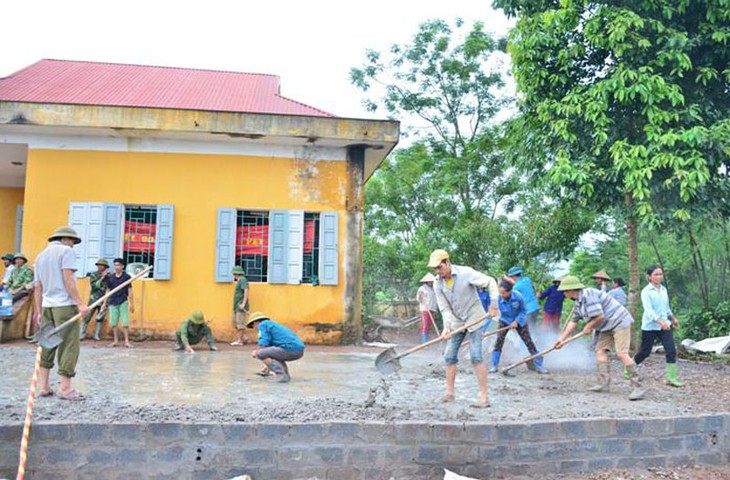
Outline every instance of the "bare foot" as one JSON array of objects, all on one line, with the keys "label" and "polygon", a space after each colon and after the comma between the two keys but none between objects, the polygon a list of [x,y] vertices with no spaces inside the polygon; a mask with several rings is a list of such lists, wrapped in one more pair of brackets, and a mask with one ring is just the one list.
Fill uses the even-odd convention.
[{"label": "bare foot", "polygon": [[116,342],[114,342],[108,346],[112,347],[112,348],[117,346],[118,344],[118,342],[114,341]]},{"label": "bare foot", "polygon": [[135,348],[134,347],[133,345],[127,342],[126,344],[125,342],[125,347],[131,349]]}]

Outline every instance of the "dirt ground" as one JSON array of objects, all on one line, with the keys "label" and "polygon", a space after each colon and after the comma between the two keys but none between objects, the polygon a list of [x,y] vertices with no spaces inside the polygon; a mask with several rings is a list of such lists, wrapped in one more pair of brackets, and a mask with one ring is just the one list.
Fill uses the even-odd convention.
[{"label": "dirt ground", "polygon": [[[665,385],[663,379],[664,360],[662,355],[652,355],[643,370],[649,392],[645,401],[628,402],[629,384],[621,378],[621,366],[614,362],[614,384],[610,393],[596,394],[585,391],[593,382],[595,373],[587,345],[577,345],[545,359],[551,374],[537,375],[520,366],[514,378],[492,373],[489,378],[491,408],[483,410],[468,408],[477,397],[478,390],[468,358],[462,358],[456,389],[456,401],[445,405],[438,402],[443,393],[444,373],[439,345],[401,360],[402,370],[385,378],[374,368],[374,360],[382,348],[352,347],[308,347],[304,359],[291,363],[292,383],[283,384],[255,375],[262,365],[250,356],[253,346],[237,347],[219,344],[221,351],[212,353],[201,347],[195,355],[170,351],[171,342],[141,342],[132,350],[108,347],[108,342],[83,342],[75,386],[88,397],[84,402],[65,404],[61,409],[57,398],[38,398],[34,410],[34,422],[64,421],[83,422],[159,422],[163,421],[238,422],[383,421],[402,420],[425,421],[510,421],[569,418],[606,417],[651,417],[727,411],[730,404],[730,366],[680,361],[680,374],[686,387],[677,389]],[[3,387],[0,391],[0,423],[19,423],[23,418],[28,387],[32,373],[35,348],[24,342],[0,345],[0,369]],[[520,352],[514,350],[502,364],[519,358]],[[408,345],[396,347],[398,352],[406,351]]]},{"label": "dirt ground", "polygon": [[659,468],[639,469],[628,470],[622,469],[616,469],[591,473],[585,473],[566,475],[551,475],[542,477],[542,480],[726,480],[730,479],[730,466],[684,466],[686,467],[669,468],[663,467]]}]

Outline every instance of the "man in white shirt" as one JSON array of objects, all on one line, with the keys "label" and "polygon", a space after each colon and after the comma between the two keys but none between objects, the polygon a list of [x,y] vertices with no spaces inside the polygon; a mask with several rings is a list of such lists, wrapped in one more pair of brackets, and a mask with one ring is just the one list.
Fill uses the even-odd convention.
[{"label": "man in white shirt", "polygon": [[[38,256],[35,263],[35,284],[34,295],[36,324],[58,327],[78,313],[82,316],[87,313],[88,308],[79,295],[75,275],[76,269],[73,245],[80,243],[81,239],[71,227],[59,227],[49,238],[49,244]],[[71,380],[75,375],[79,352],[80,331],[77,325],[59,332],[62,342],[56,348],[42,350],[40,377],[41,388],[39,395],[43,398],[54,394],[49,384],[49,374],[56,358],[59,366],[58,370],[61,380],[57,397],[62,400],[77,401],[85,399],[82,395],[71,387]]]}]

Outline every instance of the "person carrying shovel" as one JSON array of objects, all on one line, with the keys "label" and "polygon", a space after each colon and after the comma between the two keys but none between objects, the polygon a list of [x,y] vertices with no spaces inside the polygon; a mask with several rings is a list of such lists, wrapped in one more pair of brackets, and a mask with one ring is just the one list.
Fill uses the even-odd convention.
[{"label": "person carrying shovel", "polygon": [[202,311],[193,311],[190,315],[182,324],[176,333],[177,344],[172,351],[180,351],[185,350],[186,353],[194,353],[192,346],[200,343],[204,337],[209,345],[210,351],[217,351],[212,331],[205,319]]},{"label": "person carrying shovel", "polygon": [[562,279],[559,290],[564,291],[566,297],[575,301],[574,313],[555,345],[556,350],[561,348],[566,340],[575,329],[581,319],[588,321],[583,329],[584,335],[593,332],[596,356],[598,367],[598,383],[588,389],[594,392],[609,392],[611,380],[611,369],[608,353],[614,348],[617,357],[622,363],[629,374],[632,390],[629,396],[629,400],[639,400],[643,398],[646,392],[642,387],[636,364],[629,354],[630,334],[633,319],[629,311],[608,294],[595,288],[587,288],[574,276],[567,276]]},{"label": "person carrying shovel", "polygon": [[[106,290],[106,286],[104,282],[105,277],[109,274],[109,263],[105,258],[99,258],[95,264],[98,270],[88,273],[90,286],[89,305],[95,302],[104,296]],[[81,340],[85,340],[87,330],[92,318],[95,318],[95,328],[92,340],[99,341],[104,318],[106,315],[106,309],[102,306],[98,306],[90,310],[84,319],[81,328]]]},{"label": "person carrying shovel", "polygon": [[[516,286],[511,282],[507,280],[501,280],[499,288],[499,309],[501,318],[499,328],[509,326],[516,331],[524,343],[531,355],[537,354],[537,349],[531,337],[528,322],[528,315],[523,296],[513,288]],[[503,346],[508,330],[503,330],[497,337],[492,354],[492,367],[490,372],[497,372]],[[543,367],[542,358],[536,358],[531,362],[535,365],[530,369],[534,369],[537,373],[544,374],[549,372]]]},{"label": "person carrying shovel", "polygon": [[[437,301],[443,320],[442,341],[448,341],[444,354],[446,366],[446,391],[441,401],[445,403],[455,400],[454,386],[457,372],[458,354],[461,345],[465,338],[469,338],[469,349],[471,362],[474,367],[478,382],[480,393],[478,401],[470,406],[477,408],[489,408],[487,388],[487,370],[482,353],[482,331],[480,318],[485,318],[486,314],[477,293],[478,288],[487,289],[490,293],[490,315],[495,317],[498,313],[496,308],[498,291],[495,279],[466,266],[451,265],[449,255],[445,250],[437,249],[432,252],[427,267],[435,269],[437,277],[434,287]],[[451,331],[472,322],[479,322],[466,330],[452,335]]]},{"label": "person carrying shovel", "polygon": [[[89,309],[79,296],[75,275],[76,270],[75,257],[72,247],[82,241],[75,230],[69,227],[58,227],[49,238],[49,244],[38,256],[35,262],[35,286],[34,293],[35,313],[35,323],[57,327],[78,313],[85,315]],[[39,394],[43,398],[54,394],[49,384],[49,374],[54,365],[54,358],[58,360],[59,367],[58,372],[61,377],[58,398],[71,401],[84,400],[83,396],[72,387],[72,379],[75,375],[80,350],[79,345],[80,328],[67,328],[60,334],[63,340],[58,346],[50,349],[42,348],[39,376],[41,387]]]}]

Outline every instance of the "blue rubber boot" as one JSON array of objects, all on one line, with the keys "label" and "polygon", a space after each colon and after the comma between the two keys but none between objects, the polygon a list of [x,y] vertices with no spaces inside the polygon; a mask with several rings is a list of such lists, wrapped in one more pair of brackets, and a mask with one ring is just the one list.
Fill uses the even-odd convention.
[{"label": "blue rubber boot", "polygon": [[541,358],[538,358],[534,359],[534,365],[538,374],[545,374],[549,373],[547,369],[543,366],[543,359]]},{"label": "blue rubber boot", "polygon": [[421,343],[423,344],[428,342],[429,340],[429,334],[427,333],[422,333],[421,336]]},{"label": "blue rubber boot", "polygon": [[490,370],[491,373],[496,373],[498,370],[498,366],[500,359],[501,355],[501,351],[493,351],[492,354],[492,366]]}]

